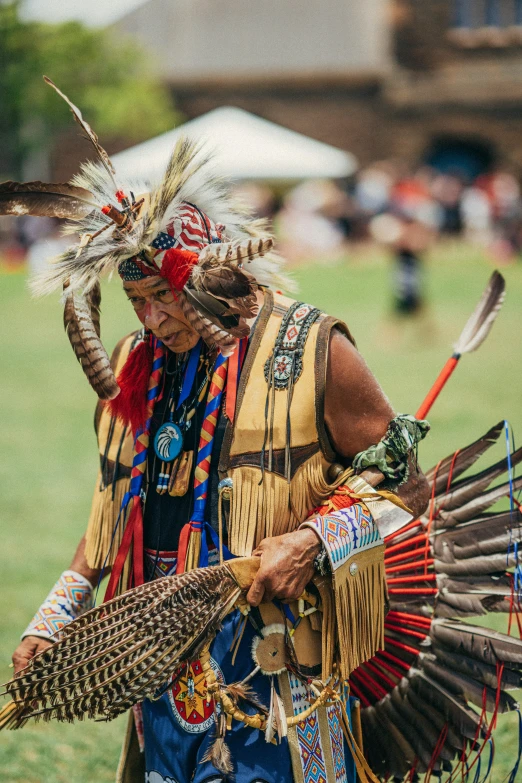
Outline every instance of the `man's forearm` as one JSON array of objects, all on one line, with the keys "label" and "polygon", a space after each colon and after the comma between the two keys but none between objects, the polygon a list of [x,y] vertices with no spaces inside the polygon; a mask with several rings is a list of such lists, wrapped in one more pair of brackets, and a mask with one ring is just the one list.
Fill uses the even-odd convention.
[{"label": "man's forearm", "polygon": [[[86,578],[94,587],[98,582],[100,576],[101,570],[91,568],[88,564],[85,555],[85,535],[81,540],[77,548],[69,568]],[[103,575],[107,575],[110,571],[110,568],[106,568]]]}]

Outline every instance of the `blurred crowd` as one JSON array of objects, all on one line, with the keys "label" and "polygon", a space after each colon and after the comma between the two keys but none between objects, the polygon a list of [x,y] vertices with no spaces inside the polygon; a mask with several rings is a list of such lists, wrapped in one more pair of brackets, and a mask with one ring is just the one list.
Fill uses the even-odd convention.
[{"label": "blurred crowd", "polygon": [[457,238],[482,246],[496,266],[522,259],[522,200],[519,182],[510,172],[497,170],[470,179],[455,171],[442,172],[425,165],[410,173],[398,162],[382,161],[362,169],[350,182],[316,181],[305,182],[279,195],[267,186],[257,184],[240,187],[241,194],[254,208],[257,213],[273,222],[281,251],[292,263],[299,263],[306,259],[317,261],[341,259],[356,244],[375,242],[389,249],[392,262],[391,286],[395,312],[402,314],[413,314],[423,309],[424,253],[438,239]]},{"label": "blurred crowd", "polygon": [[[522,201],[519,183],[510,172],[498,170],[468,180],[457,172],[442,172],[425,165],[410,173],[398,162],[388,160],[373,164],[361,170],[350,181],[338,182],[327,180],[303,182],[292,188],[258,183],[246,183],[237,186],[238,195],[250,205],[258,216],[266,218],[273,224],[281,253],[293,263],[341,258],[356,244],[375,242],[389,249],[394,260],[392,282],[396,312],[411,314],[422,308],[423,272],[423,255],[433,242],[446,237],[458,237],[483,246],[495,264],[509,263],[522,257]],[[33,274],[68,245],[68,239],[61,235],[59,221],[26,217],[19,219],[0,218],[0,244],[3,261],[12,267],[27,265]]]},{"label": "blurred crowd", "polygon": [[326,180],[306,182],[279,195],[265,185],[240,186],[241,194],[254,208],[258,214],[273,221],[280,240],[285,245],[287,254],[292,258],[333,251],[347,243],[362,242],[371,239],[391,245],[400,242],[403,233],[413,234],[414,225],[418,241],[446,237],[462,237],[471,242],[484,245],[497,261],[516,259],[522,252],[522,201],[519,183],[513,175],[505,171],[485,172],[470,182],[456,172],[442,173],[424,165],[409,173],[399,162],[381,161],[359,171],[351,182],[341,183]]}]

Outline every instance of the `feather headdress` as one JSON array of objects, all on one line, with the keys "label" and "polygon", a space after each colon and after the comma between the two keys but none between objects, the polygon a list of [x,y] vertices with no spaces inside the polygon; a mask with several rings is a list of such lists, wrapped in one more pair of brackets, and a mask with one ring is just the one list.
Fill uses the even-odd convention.
[{"label": "feather headdress", "polygon": [[65,232],[80,234],[80,239],[57,258],[53,264],[32,281],[33,293],[43,295],[62,288],[65,292],[65,326],[72,345],[90,383],[102,399],[112,399],[119,393],[119,388],[92,318],[91,291],[96,288],[101,276],[116,271],[127,281],[156,275],[164,277],[178,297],[184,316],[209,345],[228,355],[234,350],[237,338],[249,335],[247,320],[257,313],[255,290],[260,285],[285,286],[285,279],[279,275],[280,259],[272,251],[273,242],[263,221],[253,220],[247,210],[235,201],[226,182],[214,174],[211,160],[197,143],[182,138],[176,144],[161,181],[153,185],[147,180],[124,181],[120,179],[107,153],[77,107],[45,76],[45,81],[70,105],[73,116],[96,151],[97,163],[86,162],[71,182],[66,184],[6,182],[0,185],[0,214],[46,216],[70,219]]}]

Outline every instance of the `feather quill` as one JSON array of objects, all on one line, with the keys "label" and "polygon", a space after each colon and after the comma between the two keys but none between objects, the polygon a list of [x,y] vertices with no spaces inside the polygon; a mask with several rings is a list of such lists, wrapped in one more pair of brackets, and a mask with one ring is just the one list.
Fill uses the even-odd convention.
[{"label": "feather quill", "polygon": [[113,165],[107,153],[100,144],[97,136],[90,126],[84,119],[80,110],[54,83],[50,78],[44,75],[44,81],[57,92],[57,93],[69,106],[75,120],[84,132],[86,137],[92,144],[100,161],[111,178],[116,192],[118,187],[114,177],[116,173]]},{"label": "feather quill", "polygon": [[454,348],[455,354],[461,355],[478,349],[489,333],[505,298],[505,280],[499,272],[495,271],[491,276],[487,286],[483,293],[481,298],[472,314],[468,320]]}]

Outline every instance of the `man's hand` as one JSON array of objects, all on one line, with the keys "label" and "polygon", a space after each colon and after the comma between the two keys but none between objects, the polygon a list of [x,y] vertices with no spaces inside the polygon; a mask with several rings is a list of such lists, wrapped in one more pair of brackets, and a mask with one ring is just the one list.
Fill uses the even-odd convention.
[{"label": "man's hand", "polygon": [[304,591],[306,586],[314,574],[313,560],[321,550],[321,542],[316,533],[310,528],[306,528],[294,532],[271,538],[264,539],[252,554],[261,558],[260,566],[255,579],[247,595],[247,601],[253,606],[257,606],[262,602],[268,602],[276,598],[286,601],[296,601]]},{"label": "man's hand", "polygon": [[35,636],[28,636],[24,638],[15,651],[12,657],[12,661],[14,666],[14,673],[16,674],[28,664],[28,663],[34,656],[48,648],[53,643],[46,639]]}]

